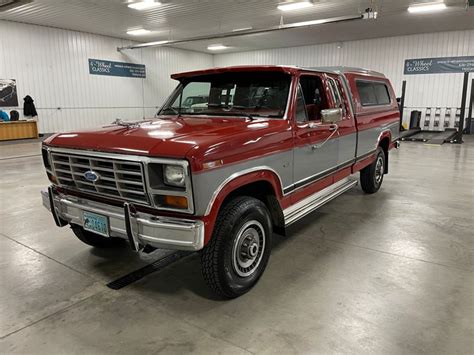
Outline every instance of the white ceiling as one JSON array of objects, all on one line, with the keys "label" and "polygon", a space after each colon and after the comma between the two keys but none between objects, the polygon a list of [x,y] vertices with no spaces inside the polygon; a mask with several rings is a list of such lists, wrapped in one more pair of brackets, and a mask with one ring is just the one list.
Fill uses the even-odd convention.
[{"label": "white ceiling", "polygon": [[[309,9],[283,13],[277,9],[278,0],[162,0],[161,6],[145,11],[137,11],[127,7],[127,1],[114,0],[34,0],[32,2],[4,11],[0,11],[0,19],[15,21],[81,31],[144,42],[164,40],[175,40],[205,35],[229,32],[236,28],[251,27],[258,29],[278,26],[283,14],[283,22],[287,23],[359,14],[369,7],[377,8],[379,15],[378,19],[367,21],[359,20],[348,22],[319,25],[308,28],[295,29],[240,37],[184,43],[175,47],[207,52],[207,44],[220,43],[233,47],[224,52],[269,48],[286,47],[380,37],[451,30],[474,29],[474,8],[466,9],[466,0],[444,0],[449,9],[439,13],[423,14],[409,14],[406,9],[412,3],[427,2],[422,0],[319,0]],[[126,31],[135,28],[144,28],[153,32],[142,36],[129,36]]]}]

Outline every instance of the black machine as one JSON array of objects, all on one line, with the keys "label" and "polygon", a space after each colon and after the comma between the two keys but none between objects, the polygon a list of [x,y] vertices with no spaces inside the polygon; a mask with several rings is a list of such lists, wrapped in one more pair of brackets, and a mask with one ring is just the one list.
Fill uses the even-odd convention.
[{"label": "black machine", "polygon": [[[430,144],[442,144],[446,142],[453,143],[462,143],[462,133],[471,133],[471,122],[472,108],[470,108],[466,126],[464,123],[465,112],[467,97],[467,90],[469,73],[467,71],[464,75],[461,108],[445,108],[444,115],[442,119],[442,108],[437,106],[434,110],[430,107],[426,108],[423,122],[422,123],[423,127],[421,129],[421,111],[412,111],[410,118],[410,125],[408,130],[403,129],[400,121],[400,139],[403,141],[421,141]],[[406,82],[404,80],[402,88],[402,102],[404,101]],[[471,88],[471,107],[474,100],[473,88]],[[400,109],[402,121],[403,107],[403,103]],[[454,121],[452,119],[454,111]]]},{"label": "black machine", "polygon": [[[453,143],[458,131],[456,128],[449,128],[452,108],[446,108],[444,115],[442,128],[440,122],[441,122],[442,110],[439,106],[434,111],[434,117],[432,114],[432,108],[426,108],[423,124],[423,129],[420,129],[419,123],[422,112],[420,111],[412,111],[410,122],[410,130],[405,132],[414,132],[411,134],[401,135],[401,140],[406,141],[419,141],[431,144],[442,144],[446,142],[450,142]],[[416,125],[412,129],[412,123]],[[432,129],[430,129],[431,123],[432,125]]]}]

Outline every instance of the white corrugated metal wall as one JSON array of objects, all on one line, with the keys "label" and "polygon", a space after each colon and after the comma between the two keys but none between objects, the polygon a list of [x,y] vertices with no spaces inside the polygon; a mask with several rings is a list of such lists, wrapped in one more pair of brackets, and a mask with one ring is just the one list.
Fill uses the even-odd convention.
[{"label": "white corrugated metal wall", "polygon": [[[23,97],[28,94],[34,98],[39,114],[40,132],[53,132],[94,126],[110,122],[117,117],[125,119],[133,119],[152,116],[176,84],[169,77],[170,73],[215,66],[251,64],[286,64],[306,66],[322,66],[341,65],[366,67],[383,72],[390,78],[398,95],[400,94],[402,80],[407,80],[406,120],[411,110],[432,107],[459,107],[461,98],[462,74],[403,75],[404,59],[428,57],[474,55],[474,30],[456,31],[346,42],[338,49],[339,43],[213,55],[171,48],[152,48],[117,52],[116,48],[129,43],[125,40],[85,33],[5,21],[0,21],[0,78],[17,80],[19,98],[21,107]],[[88,69],[88,58],[94,58],[146,64],[148,77],[144,79],[111,77],[90,75]]]},{"label": "white corrugated metal wall", "polygon": [[[126,40],[84,33],[5,21],[0,21],[0,79],[17,79],[19,103],[18,110],[22,113],[23,96],[29,95],[34,98],[38,113],[40,132],[54,132],[95,126],[113,121],[117,117],[124,119],[135,119],[153,115],[177,83],[169,78],[171,73],[213,66],[213,57],[207,54],[171,48],[151,48],[120,53],[115,48],[129,44]],[[93,58],[146,64],[147,79],[98,76],[89,74],[88,58]]]},{"label": "white corrugated metal wall", "polygon": [[460,107],[461,100],[463,74],[403,75],[404,60],[413,58],[474,55],[474,30],[466,30],[384,38],[298,47],[225,54],[218,54],[214,56],[214,65],[219,66],[254,64],[269,64],[309,66],[330,66],[339,65],[365,67],[382,72],[391,80],[397,95],[401,94],[402,81],[407,80],[406,110],[404,116],[405,120],[409,118],[409,111],[416,109],[424,112],[427,107],[442,107],[443,114],[446,107]]}]

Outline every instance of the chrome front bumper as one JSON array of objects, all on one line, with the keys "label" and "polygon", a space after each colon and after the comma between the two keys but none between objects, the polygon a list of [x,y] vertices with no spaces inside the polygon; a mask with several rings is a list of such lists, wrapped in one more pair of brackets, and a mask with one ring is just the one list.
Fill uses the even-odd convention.
[{"label": "chrome front bumper", "polygon": [[118,237],[129,240],[133,250],[140,251],[147,245],[157,248],[195,251],[204,248],[204,223],[199,220],[192,220],[157,216],[135,211],[133,205],[125,203],[123,208],[109,205],[73,196],[53,192],[52,187],[47,190],[41,191],[43,205],[52,213],[57,225],[62,226],[68,223],[84,226],[83,213],[85,211],[99,214],[108,217],[109,225],[109,236]]}]

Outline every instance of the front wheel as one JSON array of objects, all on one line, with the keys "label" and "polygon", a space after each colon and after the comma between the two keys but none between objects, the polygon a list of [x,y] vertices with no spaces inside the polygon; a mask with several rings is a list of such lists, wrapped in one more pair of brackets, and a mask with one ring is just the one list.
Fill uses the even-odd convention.
[{"label": "front wheel", "polygon": [[217,294],[225,298],[234,298],[242,295],[250,290],[258,281],[265,269],[270,255],[271,247],[271,236],[272,232],[270,215],[264,203],[257,199],[250,197],[237,197],[226,204],[219,213],[211,240],[201,253],[201,265],[204,278],[211,289]]},{"label": "front wheel", "polygon": [[374,162],[360,171],[360,178],[361,186],[364,192],[371,194],[377,192],[380,188],[383,181],[386,161],[384,151],[379,147],[376,152],[376,158]]}]

